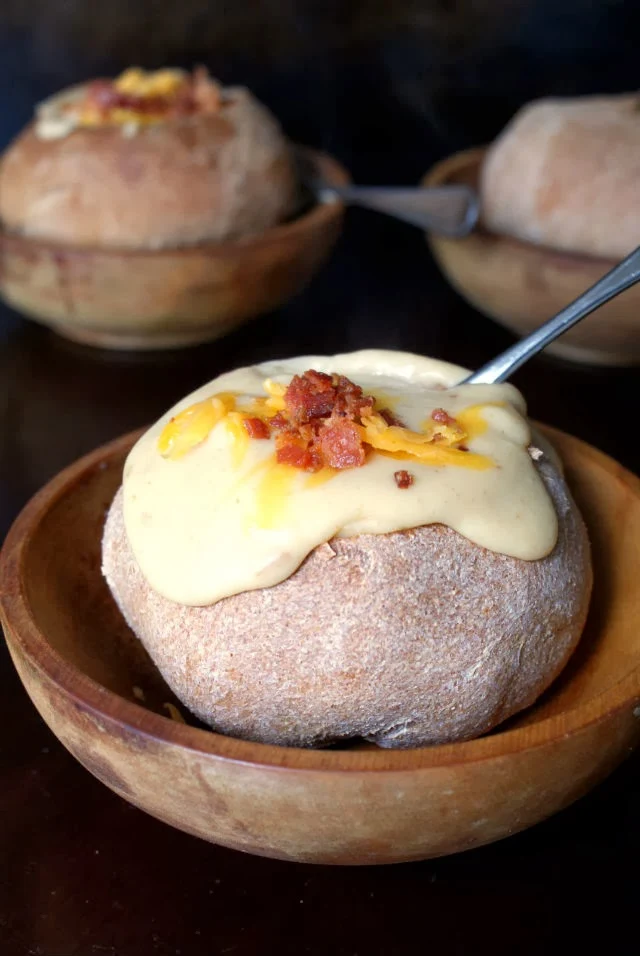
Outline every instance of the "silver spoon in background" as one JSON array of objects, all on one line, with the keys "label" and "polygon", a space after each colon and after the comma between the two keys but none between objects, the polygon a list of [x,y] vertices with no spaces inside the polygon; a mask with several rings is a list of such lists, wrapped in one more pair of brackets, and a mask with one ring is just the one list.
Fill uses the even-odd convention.
[{"label": "silver spoon in background", "polygon": [[300,181],[318,202],[327,203],[338,201],[371,209],[409,223],[423,230],[454,238],[460,238],[470,233],[478,221],[479,213],[479,198],[470,186],[453,184],[439,187],[414,187],[338,185],[328,182],[323,178],[315,161],[303,148],[297,148],[294,154]]},{"label": "silver spoon in background", "polygon": [[529,335],[515,344],[465,379],[459,384],[491,384],[505,381],[523,364],[557,338],[592,312],[640,280],[640,246],[591,287],[560,312]]},{"label": "silver spoon in background", "polygon": [[339,199],[343,202],[371,209],[391,216],[430,232],[453,238],[458,238],[468,235],[477,223],[479,212],[479,203],[477,195],[470,187],[463,185],[448,185],[437,187],[426,187],[330,186],[323,183],[314,183],[313,187],[317,198],[322,202],[330,202]]}]

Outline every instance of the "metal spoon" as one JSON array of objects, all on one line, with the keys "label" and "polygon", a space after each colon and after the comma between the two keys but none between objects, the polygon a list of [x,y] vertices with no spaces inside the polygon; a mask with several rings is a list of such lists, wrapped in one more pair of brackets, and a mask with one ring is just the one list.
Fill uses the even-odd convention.
[{"label": "metal spoon", "polygon": [[437,187],[358,186],[354,185],[340,186],[328,182],[323,178],[318,164],[304,148],[298,147],[294,152],[299,180],[317,201],[325,203],[339,201],[368,208],[407,222],[423,230],[455,238],[467,235],[474,228],[479,216],[479,199],[474,190],[468,186],[455,184]]},{"label": "metal spoon", "polygon": [[473,229],[478,219],[479,211],[478,197],[470,187],[463,185],[449,185],[438,187],[377,187],[350,186],[340,187],[316,182],[313,186],[317,198],[322,202],[340,200],[344,202],[368,208],[391,216],[430,232],[454,238],[464,237]]},{"label": "metal spoon", "polygon": [[590,288],[555,316],[533,332],[464,380],[461,384],[492,384],[504,381],[523,364],[557,338],[592,312],[640,280],[640,246]]}]

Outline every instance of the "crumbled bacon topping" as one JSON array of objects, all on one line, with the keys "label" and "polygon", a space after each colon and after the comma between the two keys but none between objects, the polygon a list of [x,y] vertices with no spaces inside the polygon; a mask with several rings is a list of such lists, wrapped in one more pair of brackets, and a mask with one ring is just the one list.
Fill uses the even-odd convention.
[{"label": "crumbled bacon topping", "polygon": [[[310,471],[316,471],[324,467],[339,469],[358,467],[364,464],[366,457],[365,445],[361,433],[362,417],[372,413],[376,399],[364,394],[362,388],[341,375],[330,375],[311,369],[300,375],[295,375],[284,393],[284,409],[269,421],[278,431],[275,439],[277,460]],[[283,428],[283,419],[287,424]]]},{"label": "crumbled bacon topping", "polygon": [[431,416],[432,420],[441,424],[450,425],[456,424],[456,420],[452,417],[442,408],[437,408],[433,410],[433,411]]},{"label": "crumbled bacon topping", "polygon": [[346,418],[332,418],[323,427],[319,434],[319,445],[326,465],[331,468],[342,469],[362,466],[365,462],[366,457],[364,445],[356,424]]},{"label": "crumbled bacon topping", "polygon": [[270,436],[270,429],[267,423],[260,418],[254,417],[247,417],[243,419],[244,427],[252,439],[268,439]]},{"label": "crumbled bacon topping", "polygon": [[[312,369],[294,377],[286,388],[270,381],[264,384],[275,412],[271,417],[245,418],[245,426],[251,437],[266,438],[275,435],[276,461],[313,473],[325,467],[339,470],[363,466],[371,447],[386,453],[404,452],[423,458],[426,444],[440,442],[450,445],[466,437],[456,421],[442,409],[436,409],[431,416],[433,424],[426,433],[412,433],[388,408],[376,409],[376,398],[364,393],[362,388],[342,375],[328,374]],[[413,477],[408,471],[398,471],[395,476],[399,488],[407,488],[413,483]]]},{"label": "crumbled bacon topping", "polygon": [[210,77],[205,67],[197,67],[192,74],[187,74],[165,92],[152,93],[120,88],[121,79],[97,79],[88,84],[81,109],[93,111],[107,123],[114,111],[126,111],[143,119],[147,117],[160,117],[167,119],[188,116],[197,113],[211,114],[218,112],[221,104],[221,96],[220,87]]},{"label": "crumbled bacon topping", "polygon": [[[165,114],[178,103],[178,98],[159,95],[149,96],[138,95],[119,91],[111,80],[99,79],[90,83],[86,95],[86,105],[93,107],[106,117],[112,110],[119,109],[128,110],[140,115],[153,114]],[[189,111],[186,98],[181,95],[179,99],[179,111]]]},{"label": "crumbled bacon topping", "polygon": [[294,424],[304,424],[315,418],[320,418],[330,415],[335,402],[335,390],[332,377],[316,371],[310,370],[301,376],[295,375],[285,392],[284,399],[288,418]]},{"label": "crumbled bacon topping", "polygon": [[279,463],[288,464],[306,471],[314,472],[320,470],[324,464],[322,456],[319,450],[314,448],[312,443],[293,429],[287,429],[276,436],[276,458]]},{"label": "crumbled bacon topping", "polygon": [[282,412],[278,412],[267,421],[270,427],[279,431],[288,428],[289,426],[288,420]]},{"label": "crumbled bacon topping", "polygon": [[309,370],[302,375],[295,375],[284,394],[285,407],[291,422],[298,424],[303,424],[332,415],[336,417],[346,417],[353,420],[371,411],[374,405],[374,397],[363,395],[363,390],[344,376],[330,375],[313,370]]},{"label": "crumbled bacon topping", "polygon": [[414,476],[409,472],[405,470],[399,470],[393,473],[396,484],[399,489],[407,489],[414,483]]},{"label": "crumbled bacon topping", "polygon": [[[219,422],[232,414],[234,423],[241,423],[251,439],[274,439],[276,461],[310,472],[317,472],[324,468],[338,470],[356,468],[365,464],[369,453],[374,452],[396,458],[433,464],[461,464],[461,459],[466,457],[469,467],[490,467],[490,461],[480,456],[459,454],[470,451],[466,442],[469,436],[462,422],[453,418],[443,409],[436,409],[417,432],[407,428],[388,408],[378,409],[374,396],[364,394],[363,389],[344,376],[309,370],[300,375],[295,375],[288,386],[266,379],[263,385],[266,396],[253,399],[248,406],[238,407],[234,393],[219,393],[183,409],[166,424],[158,440],[158,450],[163,457],[171,459],[179,458],[204,441]],[[394,475],[399,488],[407,488],[413,481],[413,475],[401,469]]]}]

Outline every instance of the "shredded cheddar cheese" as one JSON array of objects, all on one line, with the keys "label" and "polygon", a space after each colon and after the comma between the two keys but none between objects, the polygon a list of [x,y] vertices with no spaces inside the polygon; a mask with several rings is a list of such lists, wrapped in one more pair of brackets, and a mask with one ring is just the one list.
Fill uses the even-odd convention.
[{"label": "shredded cheddar cheese", "polygon": [[[491,458],[465,450],[464,443],[474,434],[480,434],[486,426],[481,415],[481,407],[471,407],[459,414],[457,419],[450,419],[444,422],[427,418],[419,432],[394,424],[388,424],[379,412],[380,398],[376,398],[374,409],[371,413],[362,417],[362,424],[356,426],[362,440],[371,450],[401,458],[413,459],[427,465],[438,466],[450,465],[478,470],[493,467]],[[267,397],[257,397],[244,407],[237,407],[236,396],[230,393],[220,393],[191,406],[172,418],[163,430],[158,441],[158,450],[163,457],[176,460],[206,440],[214,427],[223,421],[232,439],[233,466],[239,469],[250,440],[249,433],[243,426],[246,417],[258,417],[268,424],[270,418],[285,409],[286,385],[267,379],[262,384]],[[332,468],[324,468],[320,481],[326,481],[336,473]]]},{"label": "shredded cheddar cheese", "polygon": [[224,420],[224,424],[228,431],[232,439],[232,460],[234,468],[239,468],[242,463],[250,440],[249,434],[244,427],[244,420],[245,416],[239,411],[228,411]]},{"label": "shredded cheddar cheese", "polygon": [[263,385],[264,391],[271,397],[284,399],[284,396],[286,392],[286,387],[284,384],[275,382],[268,378],[264,380]]},{"label": "shredded cheddar cheese", "polygon": [[222,102],[220,87],[202,66],[190,73],[177,69],[163,69],[150,72],[134,67],[126,70],[117,79],[96,79],[85,85],[81,98],[66,102],[59,108],[73,127],[131,126],[135,128],[163,122],[175,118],[217,113]]},{"label": "shredded cheddar cheese", "polygon": [[235,408],[235,397],[228,393],[220,393],[210,398],[190,406],[171,419],[162,432],[158,441],[158,449],[163,458],[177,459],[207,439],[212,429]]},{"label": "shredded cheddar cheese", "polygon": [[362,434],[365,442],[375,450],[414,458],[425,464],[438,465],[453,465],[477,469],[491,468],[493,463],[488,457],[464,451],[455,446],[463,443],[469,436],[458,424],[444,424],[429,420],[425,423],[425,431],[417,432],[400,426],[388,425],[380,415],[374,414],[363,418]]},{"label": "shredded cheddar cheese", "polygon": [[166,710],[168,714],[170,719],[178,723],[186,724],[186,720],[175,705],[170,702],[164,702],[162,706]]},{"label": "shredded cheddar cheese", "polygon": [[135,66],[126,70],[118,77],[114,81],[113,85],[119,92],[141,97],[160,96],[170,96],[176,93],[185,83],[185,72],[175,69],[163,69],[149,73]]}]

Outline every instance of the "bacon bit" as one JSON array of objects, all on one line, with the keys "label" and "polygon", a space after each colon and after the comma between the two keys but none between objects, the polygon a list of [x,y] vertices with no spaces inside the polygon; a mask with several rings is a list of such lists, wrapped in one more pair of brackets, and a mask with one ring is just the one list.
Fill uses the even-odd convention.
[{"label": "bacon bit", "polygon": [[363,466],[366,456],[364,447],[358,427],[354,422],[346,418],[333,418],[323,427],[319,437],[320,448],[326,465],[336,469],[342,469]]},{"label": "bacon bit", "polygon": [[[166,119],[191,115],[195,113],[212,114],[219,112],[222,100],[220,88],[211,78],[205,67],[197,67],[191,75],[174,78],[172,84],[163,83],[162,92],[148,91],[148,78],[160,77],[166,79],[165,71],[146,75],[140,71],[127,71],[115,80],[99,79],[88,84],[81,110],[81,116],[84,111],[95,111],[102,122],[109,122],[111,115],[114,111],[125,111],[141,118],[157,118]],[[135,79],[140,80],[131,88],[132,73],[140,73]],[[125,79],[125,90],[119,87]]]},{"label": "bacon bit", "polygon": [[330,375],[311,369],[300,375],[295,375],[283,394],[284,410],[269,420],[269,424],[281,432],[276,437],[276,457],[279,462],[292,464],[307,471],[316,471],[326,466],[341,469],[362,466],[367,456],[361,432],[361,417],[373,411],[375,398],[364,395],[362,388],[341,375]]},{"label": "bacon bit", "polygon": [[139,115],[158,114],[167,114],[173,105],[173,97],[158,95],[145,96],[119,91],[111,80],[96,80],[89,84],[86,95],[86,104],[94,107],[105,116],[111,111],[117,109],[129,110]]},{"label": "bacon bit", "polygon": [[311,370],[300,376],[295,374],[284,395],[285,407],[289,418],[292,422],[300,424],[309,422],[312,418],[321,418],[329,415],[333,409],[336,397],[336,393],[331,376]]},{"label": "bacon bit", "polygon": [[260,418],[253,417],[243,418],[243,424],[251,439],[268,439],[270,436],[270,429],[268,424]]},{"label": "bacon bit", "polygon": [[319,471],[323,466],[323,461],[321,456],[314,448],[310,447],[308,441],[290,428],[276,436],[276,459],[278,463],[291,465],[300,469],[311,472]]},{"label": "bacon bit", "polygon": [[[302,377],[306,381],[312,384],[319,390],[327,390],[335,387],[337,376],[332,375],[311,369],[305,372]],[[348,381],[345,377],[344,381]]]},{"label": "bacon bit", "polygon": [[444,424],[449,425],[457,424],[456,419],[452,417],[442,408],[437,408],[433,410],[431,417],[434,421]]},{"label": "bacon bit", "polygon": [[207,68],[201,65],[194,69],[192,81],[192,94],[195,105],[200,112],[212,114],[218,112],[222,103],[222,97],[220,88],[218,84],[212,81]]},{"label": "bacon bit", "polygon": [[90,82],[87,87],[85,94],[85,101],[92,106],[101,111],[106,112],[116,106],[120,95],[113,85],[113,81],[105,79],[97,79]]},{"label": "bacon bit", "polygon": [[394,473],[394,479],[399,489],[407,489],[414,483],[414,476],[409,472],[405,470],[400,470],[395,472]]},{"label": "bacon bit", "polygon": [[391,426],[404,427],[404,422],[390,410],[386,408],[379,410],[378,414],[383,418],[387,425]]},{"label": "bacon bit", "polygon": [[286,418],[282,412],[278,412],[277,414],[267,420],[270,427],[277,430],[281,430],[289,427],[289,423]]},{"label": "bacon bit", "polygon": [[334,382],[336,389],[336,400],[334,410],[334,415],[345,416],[352,419],[371,413],[376,400],[371,396],[365,396],[361,387],[352,382],[344,376],[334,376]]},{"label": "bacon bit", "polygon": [[331,414],[335,417],[346,417],[352,420],[373,410],[375,399],[371,396],[365,396],[361,387],[352,382],[344,376],[336,375],[331,376],[314,370],[308,370],[302,375],[295,375],[284,394],[285,410],[290,420],[298,425],[312,422],[315,419],[327,417]]}]

